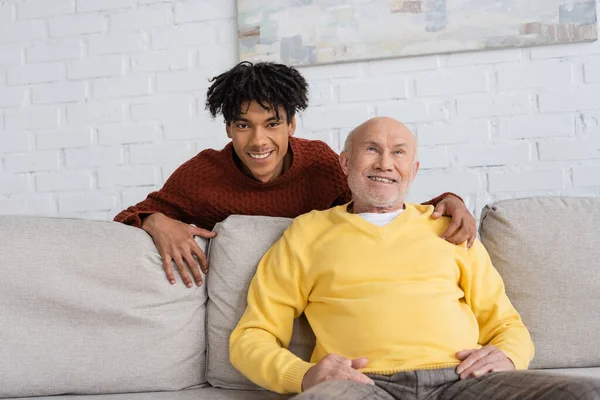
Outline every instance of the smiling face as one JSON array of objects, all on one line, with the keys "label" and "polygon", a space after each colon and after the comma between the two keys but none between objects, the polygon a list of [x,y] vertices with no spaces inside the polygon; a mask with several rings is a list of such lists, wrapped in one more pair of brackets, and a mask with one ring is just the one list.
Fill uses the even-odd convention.
[{"label": "smiling face", "polygon": [[242,168],[247,175],[261,182],[267,182],[277,178],[283,173],[286,162],[291,156],[288,152],[289,137],[294,135],[296,125],[294,116],[289,123],[287,123],[285,110],[280,106],[278,119],[274,109],[265,109],[255,101],[251,102],[244,102],[241,106],[240,118],[229,123],[226,127],[228,137],[232,139],[234,150],[243,164]]},{"label": "smiling face", "polygon": [[354,204],[353,209],[354,213],[371,212],[391,212],[402,208],[406,196],[419,167],[419,163],[416,159],[416,139],[407,127],[397,121],[390,118],[373,118],[355,129],[351,134],[347,148],[340,154],[340,161],[342,168],[348,179],[348,184],[352,193]]}]

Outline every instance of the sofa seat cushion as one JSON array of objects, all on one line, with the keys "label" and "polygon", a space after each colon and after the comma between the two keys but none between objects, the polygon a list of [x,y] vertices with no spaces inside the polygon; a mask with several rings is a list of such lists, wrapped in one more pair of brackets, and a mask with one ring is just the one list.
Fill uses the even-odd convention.
[{"label": "sofa seat cushion", "polygon": [[[258,264],[264,254],[281,236],[292,220],[287,218],[251,216],[236,216],[229,217],[214,228],[218,235],[209,244],[209,272],[207,278],[208,301],[207,308],[207,381],[213,386],[232,389],[260,389],[247,379],[231,365],[229,358],[229,337],[247,306],[247,291]],[[304,360],[309,360],[315,345],[315,337],[305,317],[301,317],[295,320],[293,334],[289,349]]]},{"label": "sofa seat cushion", "polygon": [[489,253],[494,265],[504,279],[507,294],[529,329],[537,351],[530,368],[565,368],[600,367],[600,346],[597,346],[600,327],[600,198],[539,197],[534,198],[507,200],[488,205],[483,211],[480,232],[482,241]]},{"label": "sofa seat cushion", "polygon": [[42,396],[69,393],[84,394],[176,390],[204,383],[205,353],[204,331],[206,292],[205,287],[188,289],[180,282],[172,287],[165,278],[160,257],[150,237],[143,230],[112,222],[90,221],[72,219],[0,216],[0,397]]},{"label": "sofa seat cushion", "polygon": [[[207,387],[205,388],[197,388],[179,391],[157,392],[133,393],[98,395],[69,395],[46,397],[36,397],[35,400],[286,400],[292,396],[286,395],[282,395],[270,392],[251,390],[232,390]],[[5,400],[23,400],[13,398]]]}]

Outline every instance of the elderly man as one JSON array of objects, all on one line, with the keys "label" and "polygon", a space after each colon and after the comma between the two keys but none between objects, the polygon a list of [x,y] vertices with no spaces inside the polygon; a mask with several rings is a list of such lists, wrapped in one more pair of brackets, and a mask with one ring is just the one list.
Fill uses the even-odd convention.
[{"label": "elderly man", "polygon": [[[232,364],[254,382],[270,390],[282,393],[302,393],[297,399],[474,399],[478,398],[511,399],[599,399],[600,383],[592,380],[560,377],[525,371],[535,352],[529,334],[505,293],[503,283],[480,242],[467,249],[466,245],[455,246],[438,237],[448,225],[448,219],[432,219],[433,206],[406,204],[404,199],[418,170],[416,139],[404,125],[390,118],[375,118],[358,127],[350,134],[340,160],[353,196],[353,202],[324,211],[315,211],[296,218],[281,238],[264,256],[249,289],[248,306],[229,341]],[[311,362],[301,360],[286,349],[291,339],[293,319],[305,312],[317,339]]]}]

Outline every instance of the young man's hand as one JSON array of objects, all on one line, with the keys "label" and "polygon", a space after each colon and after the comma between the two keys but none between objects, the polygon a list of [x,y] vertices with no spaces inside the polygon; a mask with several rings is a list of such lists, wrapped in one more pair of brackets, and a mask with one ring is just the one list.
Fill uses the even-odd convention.
[{"label": "young man's hand", "polygon": [[462,200],[452,195],[448,195],[439,201],[435,208],[432,218],[436,219],[442,216],[447,216],[451,217],[451,223],[444,232],[441,237],[451,243],[456,244],[460,244],[467,241],[467,248],[470,248],[476,239],[476,223],[475,219],[471,214]]},{"label": "young man's hand", "polygon": [[512,361],[499,349],[492,345],[487,345],[480,349],[474,349],[464,350],[456,353],[456,357],[462,361],[455,371],[460,375],[461,380],[480,377],[491,372],[508,371],[514,371],[515,367]]},{"label": "young man's hand", "polygon": [[308,370],[303,379],[302,386],[302,390],[305,391],[322,382],[329,380],[347,380],[365,384],[373,385],[375,383],[367,376],[357,370],[361,368],[365,368],[368,362],[366,358],[360,358],[352,360],[333,354],[328,354],[315,365]]},{"label": "young man's hand", "polygon": [[207,260],[205,254],[195,241],[193,236],[199,236],[205,238],[212,238],[216,236],[216,233],[192,226],[170,218],[160,213],[156,213],[145,218],[142,227],[153,239],[156,246],[163,260],[163,268],[170,283],[175,285],[175,278],[171,266],[173,260],[185,285],[190,289],[193,285],[189,275],[188,268],[197,286],[202,285],[202,277],[200,271],[200,267],[205,274],[208,268]]}]

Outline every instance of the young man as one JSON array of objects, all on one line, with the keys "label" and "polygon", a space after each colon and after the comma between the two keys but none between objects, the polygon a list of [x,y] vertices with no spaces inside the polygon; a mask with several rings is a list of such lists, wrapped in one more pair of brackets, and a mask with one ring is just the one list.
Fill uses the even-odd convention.
[{"label": "young man", "polygon": [[[230,338],[230,357],[233,365],[256,384],[280,393],[302,393],[297,400],[356,399],[396,400],[553,399],[600,399],[600,379],[570,377],[526,371],[534,353],[534,347],[527,329],[506,295],[501,277],[494,268],[483,245],[477,240],[470,249],[440,240],[438,236],[448,226],[448,219],[432,219],[433,206],[406,204],[404,199],[418,171],[419,163],[416,157],[416,139],[404,125],[389,118],[375,118],[358,127],[349,137],[340,158],[352,195],[352,202],[323,211],[315,211],[298,217],[264,256],[249,287],[247,308]],[[304,312],[317,339],[310,363],[300,359],[287,349],[292,335],[293,319]]]},{"label": "young man", "polygon": [[[293,138],[297,122],[294,114],[307,108],[307,82],[296,69],[280,64],[243,62],[226,72],[212,79],[213,84],[208,88],[206,106],[212,116],[223,115],[227,134],[232,141],[222,150],[206,149],[178,168],[159,191],[151,193],[145,200],[115,216],[115,221],[143,228],[152,237],[162,257],[164,270],[171,285],[176,281],[171,266],[173,260],[186,286],[192,287],[191,273],[196,284],[200,285],[202,281],[198,263],[205,273],[207,264],[205,255],[193,239],[194,235],[209,238],[215,235],[211,230],[215,224],[234,214],[295,217],[313,210],[321,210],[350,201],[350,192],[336,153],[323,142]],[[436,205],[435,219],[445,214],[452,217],[452,225],[441,235],[452,243],[473,242],[476,235],[475,221],[459,197],[444,194],[426,203]]]}]

